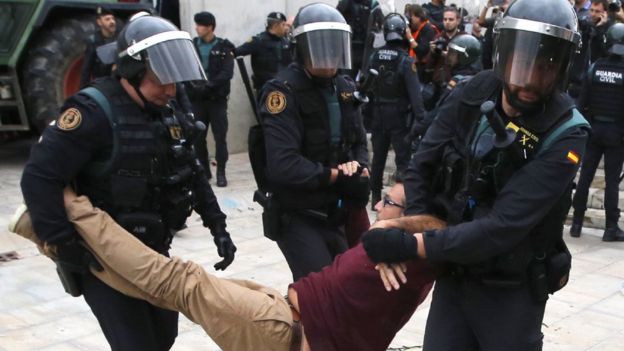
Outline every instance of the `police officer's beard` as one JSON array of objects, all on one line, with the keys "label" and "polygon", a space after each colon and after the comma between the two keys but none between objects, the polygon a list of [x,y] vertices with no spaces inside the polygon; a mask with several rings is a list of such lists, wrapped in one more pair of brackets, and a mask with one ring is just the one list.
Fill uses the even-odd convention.
[{"label": "police officer's beard", "polygon": [[546,99],[536,90],[529,87],[524,89],[530,89],[540,97],[534,102],[525,102],[521,100],[518,95],[519,89],[514,92],[510,88],[508,84],[504,84],[504,90],[508,101],[511,106],[518,111],[523,114],[530,114],[544,110]]}]

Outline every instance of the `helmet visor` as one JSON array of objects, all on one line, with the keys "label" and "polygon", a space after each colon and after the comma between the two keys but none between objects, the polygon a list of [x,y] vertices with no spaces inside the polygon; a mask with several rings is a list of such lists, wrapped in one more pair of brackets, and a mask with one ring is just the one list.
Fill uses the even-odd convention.
[{"label": "helmet visor", "polygon": [[297,49],[303,59],[305,67],[316,69],[351,69],[351,32],[338,29],[319,29],[304,32],[296,37],[297,43]]},{"label": "helmet visor", "polygon": [[191,41],[184,39],[175,39],[161,42],[146,49],[148,59],[149,67],[155,74],[158,78],[161,84],[166,84],[197,80],[206,80],[205,74],[195,49]]},{"label": "helmet visor", "polygon": [[574,55],[575,44],[570,41],[540,33],[521,30],[503,29],[497,34],[496,49],[494,56],[494,70],[499,78],[508,84],[531,90],[543,96],[548,95],[556,87],[562,88],[566,86],[567,75],[570,59]]}]

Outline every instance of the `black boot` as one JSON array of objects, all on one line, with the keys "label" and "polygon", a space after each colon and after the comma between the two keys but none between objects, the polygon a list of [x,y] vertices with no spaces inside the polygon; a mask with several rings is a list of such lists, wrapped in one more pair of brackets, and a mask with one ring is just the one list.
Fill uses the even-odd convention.
[{"label": "black boot", "polygon": [[575,211],[573,216],[573,220],[572,224],[570,228],[570,236],[573,237],[580,237],[581,234],[584,217],[584,212]]},{"label": "black boot", "polygon": [[226,187],[227,185],[227,180],[225,174],[225,166],[222,166],[218,165],[217,167],[217,171],[216,175],[217,179],[217,186],[220,187]]},{"label": "black boot", "polygon": [[212,178],[212,173],[210,168],[210,164],[208,162],[208,164],[204,166],[204,170],[206,178],[209,180]]},{"label": "black boot", "polygon": [[619,241],[624,241],[624,231],[622,231],[617,224],[607,224],[607,226],[602,237],[602,241],[608,242]]},{"label": "black boot", "polygon": [[381,200],[381,191],[372,190],[371,201],[371,209],[372,211],[376,211],[375,207],[377,203]]}]

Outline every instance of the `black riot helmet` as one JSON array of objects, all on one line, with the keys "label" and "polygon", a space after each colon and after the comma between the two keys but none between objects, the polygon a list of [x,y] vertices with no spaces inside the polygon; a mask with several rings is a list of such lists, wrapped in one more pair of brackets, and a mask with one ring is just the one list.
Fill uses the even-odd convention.
[{"label": "black riot helmet", "polygon": [[624,23],[614,23],[608,30],[606,36],[606,42],[608,49],[609,54],[624,57]]},{"label": "black riot helmet", "polygon": [[141,80],[147,69],[151,70],[159,80],[161,84],[168,84],[196,80],[205,80],[206,77],[189,34],[180,30],[170,22],[160,17],[149,15],[146,11],[133,16],[118,36],[116,47],[116,61],[118,74],[135,85]]},{"label": "black riot helmet", "polygon": [[580,35],[577,29],[578,22],[575,11],[568,0],[550,0],[546,6],[543,2],[532,0],[516,0],[510,4],[504,15],[497,23],[495,27],[496,36],[494,58],[494,71],[503,82],[510,104],[522,113],[538,110],[557,88],[563,89],[566,85],[570,65],[580,41]]},{"label": "black riot helmet", "polygon": [[395,41],[401,41],[405,40],[405,34],[407,26],[407,22],[405,18],[401,15],[397,13],[390,13],[385,17],[383,27],[383,31],[386,42]]},{"label": "black riot helmet", "polygon": [[459,66],[468,66],[476,62],[480,58],[481,52],[481,45],[480,41],[470,34],[461,34],[456,36],[449,42],[446,60],[447,64],[452,67]]},{"label": "black riot helmet", "polygon": [[323,3],[314,3],[301,8],[295,18],[293,24],[293,35],[297,58],[306,68],[321,69],[351,69],[351,28],[346,22],[343,16],[335,8]]}]

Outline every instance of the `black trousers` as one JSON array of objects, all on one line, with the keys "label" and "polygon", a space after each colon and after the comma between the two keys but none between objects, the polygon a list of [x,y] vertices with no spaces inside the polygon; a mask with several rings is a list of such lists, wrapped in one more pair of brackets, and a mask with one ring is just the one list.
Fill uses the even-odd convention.
[{"label": "black trousers", "polygon": [[208,129],[210,126],[215,142],[215,158],[219,166],[225,166],[228,159],[228,153],[226,137],[228,128],[227,111],[227,98],[223,97],[212,99],[205,99],[192,102],[194,113],[196,119],[205,123],[207,128],[204,132],[198,139],[195,145],[196,153],[200,161],[207,170],[209,165],[209,155],[206,138]]},{"label": "black trousers", "polygon": [[405,143],[404,139],[408,133],[407,127],[404,129],[393,129],[391,130],[377,129],[372,130],[372,135],[371,139],[373,148],[373,156],[370,179],[372,191],[381,191],[383,184],[383,176],[390,144],[393,148],[395,153],[395,163],[397,172],[403,174],[407,167],[410,161],[411,149],[410,145]]},{"label": "black trousers", "polygon": [[588,141],[584,158],[582,162],[580,175],[573,201],[573,206],[575,213],[579,216],[584,213],[587,208],[588,194],[590,186],[601,158],[604,154],[604,161],[605,183],[606,181],[604,204],[607,224],[616,224],[620,216],[620,209],[618,208],[619,194],[619,177],[622,171],[622,165],[624,161],[624,144],[622,140],[623,134],[618,125],[614,123],[604,123],[596,121],[592,125],[592,134]]},{"label": "black trousers", "polygon": [[290,213],[282,216],[281,239],[276,242],[285,257],[293,275],[293,281],[297,281],[300,278],[312,272],[318,272],[324,267],[331,264],[335,256],[346,251],[348,247],[344,231],[343,229],[332,225],[326,220],[315,218],[297,213]]},{"label": "black trousers", "polygon": [[104,334],[110,346],[112,351],[162,351],[169,350],[172,346],[178,333],[178,312],[162,309],[154,306],[145,301],[129,297],[111,288],[90,273],[83,276],[82,282],[84,298],[97,319]]},{"label": "black trousers", "polygon": [[481,283],[473,280],[466,280],[446,276],[436,280],[425,332],[423,351],[538,351],[542,349],[543,336],[541,328],[546,302],[537,303],[532,300],[527,284],[518,288],[505,288],[485,286]]}]

